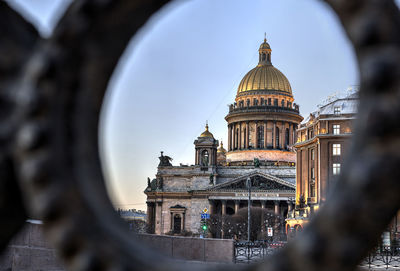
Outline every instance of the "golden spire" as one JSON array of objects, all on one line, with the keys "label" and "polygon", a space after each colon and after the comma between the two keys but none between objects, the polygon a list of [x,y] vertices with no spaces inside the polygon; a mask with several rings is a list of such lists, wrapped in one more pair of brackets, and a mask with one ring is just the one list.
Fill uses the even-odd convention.
[{"label": "golden spire", "polygon": [[212,133],[209,132],[208,121],[206,121],[205,131],[199,136],[202,137],[209,137],[214,138],[212,134]]}]

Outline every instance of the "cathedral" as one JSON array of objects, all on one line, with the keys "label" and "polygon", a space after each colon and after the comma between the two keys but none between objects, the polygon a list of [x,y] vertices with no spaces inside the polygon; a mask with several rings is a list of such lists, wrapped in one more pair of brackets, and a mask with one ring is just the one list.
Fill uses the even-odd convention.
[{"label": "cathedral", "polygon": [[171,158],[161,152],[160,161],[155,180],[148,179],[148,185],[144,192],[147,196],[147,221],[150,233],[161,234],[179,234],[190,233],[194,235],[201,233],[202,214],[234,215],[242,208],[247,208],[249,194],[247,186],[248,179],[251,183],[251,192],[252,206],[262,208],[285,218],[294,208],[295,190],[295,167],[296,155],[291,146],[297,141],[296,130],[303,118],[299,115],[299,106],[295,103],[290,83],[283,73],[272,65],[272,49],[265,38],[259,48],[259,58],[258,65],[247,73],[239,84],[235,100],[229,107],[229,111],[225,118],[228,128],[228,141],[226,149],[215,138],[207,124],[205,130],[194,142],[195,165],[189,166],[173,166],[170,162]]}]

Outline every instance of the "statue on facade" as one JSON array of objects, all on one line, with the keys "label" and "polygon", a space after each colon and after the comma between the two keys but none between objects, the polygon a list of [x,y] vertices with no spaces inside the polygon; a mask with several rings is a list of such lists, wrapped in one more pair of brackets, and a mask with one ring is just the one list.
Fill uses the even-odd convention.
[{"label": "statue on facade", "polygon": [[211,173],[209,177],[209,184],[213,184],[214,182],[214,175]]},{"label": "statue on facade", "polygon": [[208,156],[202,156],[202,158],[201,165],[205,167],[209,166],[208,165],[208,161],[209,163],[208,158]]},{"label": "statue on facade", "polygon": [[151,181],[149,177],[147,179],[147,188],[151,187]]},{"label": "statue on facade", "polygon": [[171,166],[173,165],[169,162],[173,160],[172,158],[168,156],[164,156],[163,153],[163,151],[161,151],[161,156],[159,158],[160,162],[158,166],[160,167],[161,166]]},{"label": "statue on facade", "polygon": [[260,166],[260,163],[258,158],[254,158],[253,163],[254,163],[254,167],[257,168],[261,167]]},{"label": "statue on facade", "polygon": [[163,188],[163,178],[161,177],[157,179],[157,188],[158,190],[162,190]]}]

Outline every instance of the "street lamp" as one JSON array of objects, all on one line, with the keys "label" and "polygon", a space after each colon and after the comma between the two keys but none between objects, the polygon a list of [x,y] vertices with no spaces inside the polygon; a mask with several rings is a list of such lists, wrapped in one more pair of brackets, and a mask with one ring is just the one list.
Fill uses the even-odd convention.
[{"label": "street lamp", "polygon": [[251,204],[251,179],[249,178],[247,178],[248,197],[248,242],[250,242],[250,236],[251,222],[250,218],[251,214],[251,208],[250,210]]}]

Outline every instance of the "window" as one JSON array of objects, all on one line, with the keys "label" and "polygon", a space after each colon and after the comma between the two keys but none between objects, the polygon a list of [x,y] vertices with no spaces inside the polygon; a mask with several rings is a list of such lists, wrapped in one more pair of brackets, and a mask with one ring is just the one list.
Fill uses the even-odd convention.
[{"label": "window", "polygon": [[266,59],[266,54],[262,54],[262,61],[265,61]]},{"label": "window", "polygon": [[258,126],[257,129],[257,148],[261,149],[264,148],[264,126]]},{"label": "window", "polygon": [[247,107],[251,106],[250,105],[250,99],[247,99],[246,104],[247,102]]},{"label": "window", "polygon": [[310,186],[310,197],[315,197],[315,183],[311,183]]},{"label": "window", "polygon": [[285,101],[283,100],[281,100],[281,106],[284,107]]},{"label": "window", "polygon": [[261,98],[260,105],[264,105],[264,98]]},{"label": "window", "polygon": [[333,151],[333,155],[337,156],[341,155],[341,144],[333,144],[332,147]]},{"label": "window", "polygon": [[257,106],[258,104],[258,100],[254,98],[253,101],[253,106]]},{"label": "window", "polygon": [[314,161],[315,159],[314,149],[311,149],[310,154],[311,160]]},{"label": "window", "polygon": [[311,173],[310,171],[311,175],[310,173],[311,176],[311,179],[315,179],[315,172],[314,168],[315,167],[311,168]]},{"label": "window", "polygon": [[340,125],[336,125],[338,124],[334,125],[333,126],[333,134],[336,135],[340,134]]},{"label": "window", "polygon": [[207,150],[204,150],[201,155],[201,166],[205,166],[205,167],[209,165],[209,154]]},{"label": "window", "polygon": [[271,98],[268,98],[268,105],[271,105]]},{"label": "window", "polygon": [[334,109],[334,113],[335,115],[339,115],[341,113],[341,109],[340,106],[335,106]]},{"label": "window", "polygon": [[274,99],[274,106],[278,106],[278,99]]},{"label": "window", "polygon": [[276,144],[276,148],[279,149],[280,147],[279,143],[280,143],[279,139],[280,135],[280,131],[278,127],[276,127],[275,132],[275,138]]},{"label": "window", "polygon": [[340,173],[340,169],[341,165],[338,163],[334,163],[333,166],[333,175],[339,175]]},{"label": "window", "polygon": [[312,139],[314,137],[314,133],[313,129],[311,129],[308,131],[309,139]]}]

